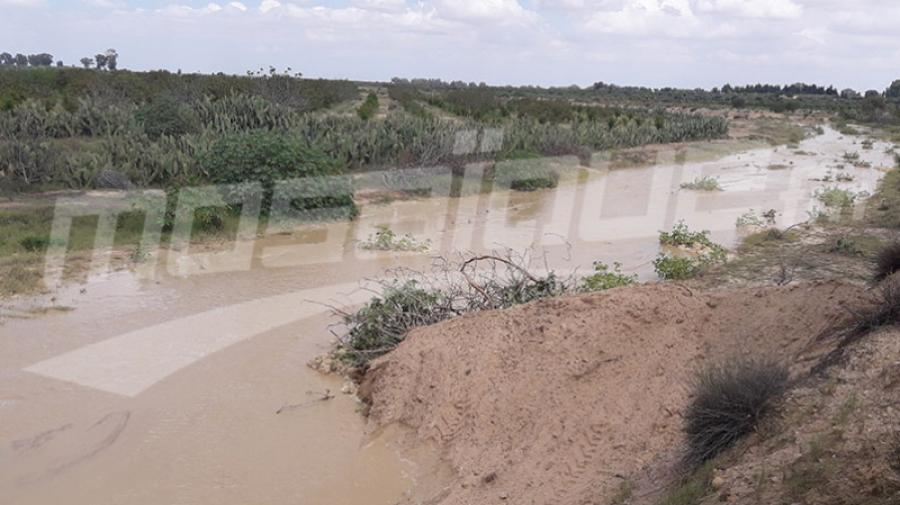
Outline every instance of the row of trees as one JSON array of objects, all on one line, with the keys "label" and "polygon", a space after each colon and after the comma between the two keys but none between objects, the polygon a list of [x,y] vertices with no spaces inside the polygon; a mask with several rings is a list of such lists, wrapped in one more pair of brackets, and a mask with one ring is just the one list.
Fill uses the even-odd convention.
[{"label": "row of trees", "polygon": [[[27,55],[20,53],[12,54],[8,52],[2,52],[0,55],[0,66],[35,67],[48,67],[54,65],[54,59],[53,55],[46,53],[31,54]],[[106,69],[111,70],[116,70],[118,66],[118,54],[116,50],[111,48],[104,52],[96,55],[93,58],[89,57],[82,58],[80,62],[86,69],[93,68],[100,70]],[[56,61],[56,66],[63,67],[63,61]]]},{"label": "row of trees", "polygon": [[825,95],[836,96],[839,94],[837,89],[832,86],[824,87],[813,84],[799,83],[789,84],[784,86],[767,84],[759,84],[743,86],[732,86],[726,83],[721,90],[724,93],[742,93],[765,94],[792,95]]},{"label": "row of trees", "polygon": [[110,48],[105,52],[96,54],[93,58],[89,57],[84,57],[80,59],[80,62],[84,68],[89,69],[93,67],[99,70],[107,69],[113,71],[117,69],[118,59],[118,52],[114,49]]},{"label": "row of trees", "polygon": [[[14,55],[8,52],[0,53],[0,66],[15,66],[24,67],[28,66],[37,67],[47,67],[54,65],[54,59],[52,55],[47,53],[32,54],[28,55],[17,53]],[[55,63],[59,66],[62,66],[62,61]]]}]

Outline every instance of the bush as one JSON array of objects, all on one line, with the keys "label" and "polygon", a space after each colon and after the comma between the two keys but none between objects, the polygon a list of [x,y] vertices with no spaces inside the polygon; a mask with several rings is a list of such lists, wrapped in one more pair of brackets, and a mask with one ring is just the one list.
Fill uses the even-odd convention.
[{"label": "bush", "polygon": [[637,279],[637,275],[626,275],[621,273],[621,264],[617,262],[613,264],[612,270],[604,263],[598,261],[593,264],[595,273],[583,279],[581,286],[582,291],[600,291],[633,284]]},{"label": "bush", "polygon": [[664,280],[686,280],[694,277],[701,271],[702,267],[700,261],[694,258],[686,257],[678,257],[663,253],[661,253],[653,262],[654,268],[659,277]]},{"label": "bush", "polygon": [[[353,217],[358,213],[352,198],[352,181],[348,178],[333,178],[344,171],[342,165],[320,150],[310,146],[304,141],[274,132],[254,132],[226,136],[214,143],[208,154],[201,159],[201,167],[215,182],[229,184],[249,182],[261,182],[264,191],[262,206],[263,212],[267,212],[271,203],[276,183],[283,182],[286,193],[302,195],[290,201],[290,210],[302,215],[311,214],[320,209],[332,209],[346,217]],[[230,199],[241,200],[247,190],[231,190]]]},{"label": "bush", "polygon": [[503,106],[501,101],[493,90],[485,88],[466,88],[453,90],[446,92],[441,99],[431,100],[434,104],[445,109],[454,114],[481,121],[495,121],[505,116],[509,113]]},{"label": "bush", "polygon": [[19,245],[28,252],[39,252],[47,249],[49,242],[49,237],[28,236],[23,238],[19,241]]},{"label": "bush", "polygon": [[358,116],[363,120],[367,121],[373,118],[379,109],[379,101],[377,95],[373,93],[369,93],[365,101],[357,110]]},{"label": "bush", "polygon": [[[223,230],[229,214],[233,214],[237,209],[226,206],[205,205],[207,201],[189,188],[173,188],[166,189],[166,208],[162,216],[162,230],[171,231],[175,228],[177,210],[178,206],[190,206],[195,208],[191,221],[191,230],[205,232],[217,232]],[[148,208],[153,202],[147,202]]]},{"label": "bush", "polygon": [[876,302],[870,307],[855,313],[855,318],[847,329],[845,341],[850,342],[881,327],[900,324],[900,278],[891,277],[881,284]]},{"label": "bush", "polygon": [[707,176],[697,178],[691,182],[683,183],[679,186],[683,189],[703,191],[721,191],[722,189],[717,178]]},{"label": "bush", "polygon": [[895,242],[882,248],[876,257],[873,276],[873,280],[877,282],[885,279],[900,269],[900,242]]},{"label": "bush", "polygon": [[372,299],[355,313],[343,314],[343,321],[350,328],[343,340],[343,344],[348,352],[346,356],[356,365],[362,365],[375,358],[388,352],[397,346],[411,329],[436,323],[454,316],[456,312],[452,310],[452,303],[447,294],[440,290],[422,288],[415,280],[399,284],[387,285],[381,295]]},{"label": "bush", "polygon": [[157,138],[163,135],[178,136],[198,131],[200,124],[199,118],[190,108],[183,105],[170,96],[161,96],[140,108],[136,113],[136,117],[146,133],[152,138]]},{"label": "bush", "polygon": [[839,208],[843,209],[851,207],[855,202],[859,195],[856,194],[849,190],[837,188],[838,187],[827,187],[818,189],[814,196],[827,207],[832,208]]},{"label": "bush", "polygon": [[410,234],[398,235],[386,226],[379,226],[375,234],[370,236],[367,241],[361,243],[362,248],[368,250],[393,251],[409,251],[422,252],[427,251],[430,246],[430,240],[419,241]]},{"label": "bush", "polygon": [[673,228],[671,232],[660,232],[659,239],[660,244],[665,245],[683,247],[688,247],[701,246],[709,248],[719,248],[721,247],[711,241],[709,237],[710,232],[706,230],[699,232],[692,232],[683,221],[679,221]]},{"label": "bush", "polygon": [[774,401],[788,388],[789,374],[785,367],[771,361],[739,360],[711,366],[699,373],[693,383],[693,398],[684,415],[687,444],[686,462],[693,466],[702,464],[725,450],[742,437],[756,430],[760,422],[773,408]]},{"label": "bush", "polygon": [[526,192],[558,187],[559,175],[553,168],[547,166],[547,160],[538,158],[521,158],[514,160],[510,160],[498,162],[495,167],[494,181],[502,188],[508,188],[513,190]]}]

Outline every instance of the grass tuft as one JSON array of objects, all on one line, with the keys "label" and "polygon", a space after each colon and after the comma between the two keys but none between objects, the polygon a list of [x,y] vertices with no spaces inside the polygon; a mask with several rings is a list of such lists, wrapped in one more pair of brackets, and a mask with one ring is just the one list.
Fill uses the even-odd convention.
[{"label": "grass tuft", "polygon": [[876,256],[873,275],[873,280],[879,282],[889,277],[900,269],[900,242],[895,242],[882,248]]},{"label": "grass tuft", "polygon": [[683,183],[679,186],[683,189],[701,191],[721,191],[722,188],[719,182],[718,178],[707,176],[703,177],[699,177],[690,182]]},{"label": "grass tuft", "polygon": [[774,402],[788,387],[789,374],[786,368],[772,361],[758,360],[735,360],[708,367],[697,375],[693,384],[694,397],[684,415],[688,450],[686,456],[686,463],[692,466],[700,465],[721,453],[742,437],[757,430],[760,422],[773,408]]}]

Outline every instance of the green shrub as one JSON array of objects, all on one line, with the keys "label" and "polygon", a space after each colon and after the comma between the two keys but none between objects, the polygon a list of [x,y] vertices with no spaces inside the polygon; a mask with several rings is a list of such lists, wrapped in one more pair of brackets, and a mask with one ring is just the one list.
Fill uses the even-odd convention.
[{"label": "green shrub", "polygon": [[832,187],[819,188],[815,193],[814,196],[827,207],[844,209],[853,206],[858,196],[858,195],[849,190]]},{"label": "green shrub", "polygon": [[594,273],[582,280],[581,290],[586,291],[600,291],[630,285],[637,281],[637,275],[626,275],[621,273],[621,264],[617,262],[613,264],[612,270],[608,265],[598,261],[593,263],[594,269]]},{"label": "green shrub", "polygon": [[486,88],[467,88],[447,91],[440,99],[433,99],[432,103],[447,110],[453,114],[481,121],[496,121],[508,115],[508,110],[503,106],[501,101],[493,90]]},{"label": "green shrub", "polygon": [[659,277],[664,280],[685,280],[695,277],[701,270],[701,263],[698,259],[687,257],[678,257],[661,252],[653,262],[654,268]]},{"label": "green shrub", "polygon": [[160,96],[136,111],[136,118],[143,128],[144,132],[152,138],[157,138],[163,135],[178,136],[198,131],[200,125],[198,116],[188,107],[180,103],[170,96]]},{"label": "green shrub", "polygon": [[174,229],[177,217],[177,210],[179,206],[189,206],[195,209],[191,218],[191,230],[202,232],[215,232],[222,231],[229,216],[237,212],[239,208],[225,205],[203,205],[208,203],[197,193],[188,188],[177,188],[173,187],[166,190],[167,206],[163,218],[162,229],[169,232]]},{"label": "green shrub", "polygon": [[[347,177],[336,177],[344,171],[342,165],[318,149],[310,146],[305,142],[286,135],[273,132],[254,132],[226,136],[214,142],[208,154],[201,159],[201,167],[216,183],[237,184],[248,182],[260,182],[263,189],[262,212],[269,210],[277,183],[284,194],[295,194],[298,198],[291,198],[288,208],[301,215],[323,209],[335,209],[337,213],[353,218],[358,212],[352,198],[352,181]],[[233,201],[238,201],[248,196],[252,188],[243,187],[229,191],[227,196]]]},{"label": "green shrub", "polygon": [[46,250],[50,242],[48,237],[38,236],[26,236],[19,241],[19,245],[28,252],[40,252]]},{"label": "green shrub", "polygon": [[368,250],[393,251],[414,251],[418,252],[427,251],[430,245],[430,239],[423,242],[417,240],[412,236],[408,234],[400,236],[395,233],[386,226],[379,226],[375,234],[369,237],[368,240],[362,243],[361,248]]},{"label": "green shrub", "polygon": [[707,176],[704,177],[700,177],[691,182],[683,183],[679,186],[683,189],[703,191],[722,191],[718,178]]},{"label": "green shrub", "polygon": [[548,166],[546,159],[534,158],[522,158],[518,159],[499,162],[495,165],[494,180],[499,187],[525,192],[558,187],[559,175],[553,168]]},{"label": "green shrub", "polygon": [[661,245],[698,249],[703,262],[719,262],[724,261],[726,254],[725,249],[720,245],[716,244],[709,239],[710,232],[707,230],[696,232],[691,231],[683,221],[679,221],[673,228],[671,232],[660,232],[659,241]]},{"label": "green shrub", "polygon": [[452,310],[452,302],[446,293],[440,290],[422,288],[415,280],[386,286],[381,295],[372,299],[356,312],[343,315],[343,321],[349,329],[342,343],[348,352],[346,356],[356,365],[362,365],[373,359],[390,351],[400,343],[411,329],[436,323],[454,316],[456,312]]},{"label": "green shrub", "polygon": [[377,95],[373,93],[369,93],[363,104],[357,109],[357,113],[360,119],[367,121],[373,118],[379,109],[379,101]]},{"label": "green shrub", "polygon": [[789,382],[788,370],[783,366],[771,361],[738,359],[707,367],[697,375],[692,385],[693,392],[692,399],[684,414],[684,429],[687,440],[686,462],[694,466],[703,464],[729,447],[742,437],[757,429],[761,420],[773,410],[775,401],[787,389]]}]

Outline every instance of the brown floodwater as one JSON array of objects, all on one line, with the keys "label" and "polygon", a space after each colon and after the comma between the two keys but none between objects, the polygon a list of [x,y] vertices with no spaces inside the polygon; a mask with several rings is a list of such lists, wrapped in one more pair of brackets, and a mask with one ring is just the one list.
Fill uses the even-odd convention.
[{"label": "brown floodwater", "polygon": [[[890,145],[878,142],[864,150],[856,139],[828,129],[791,149],[759,146],[710,155],[710,145],[653,148],[652,162],[622,168],[597,155],[588,168],[571,157],[546,161],[562,173],[558,188],[527,193],[467,191],[459,199],[441,196],[365,206],[358,220],[310,225],[227,247],[156,252],[132,271],[95,272],[86,282],[63,287],[44,297],[7,301],[0,312],[0,491],[4,503],[27,504],[349,504],[393,504],[445,473],[432,450],[411,450],[401,428],[371,433],[353,395],[342,394],[343,380],[318,374],[304,365],[331,346],[329,306],[347,307],[372,296],[360,283],[399,267],[429,270],[435,257],[501,249],[530,250],[537,268],[587,271],[594,260],[622,263],[622,270],[652,280],[652,261],[659,251],[657,234],[682,219],[693,229],[709,229],[717,242],[732,246],[740,233],[735,221],[749,211],[776,209],[780,227],[802,222],[823,205],[814,196],[820,188],[837,187],[859,193],[872,191],[885,170],[894,165]],[[382,225],[430,246],[423,252],[369,251],[359,247]],[[679,186],[702,176],[718,178],[722,191],[686,191]],[[843,161],[844,152],[858,152],[870,167],[857,167]],[[461,183],[481,185],[477,175]]]}]

